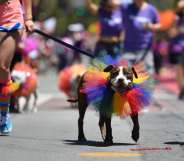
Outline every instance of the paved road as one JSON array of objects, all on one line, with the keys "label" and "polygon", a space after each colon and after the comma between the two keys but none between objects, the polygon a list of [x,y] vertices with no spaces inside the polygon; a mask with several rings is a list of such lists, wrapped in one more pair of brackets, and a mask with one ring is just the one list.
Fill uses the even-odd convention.
[{"label": "paved road", "polygon": [[85,160],[92,161],[96,160],[97,161],[107,160],[111,161],[116,160],[127,161],[131,160],[142,161],[182,161],[184,157],[184,102],[178,101],[174,94],[165,92],[163,89],[158,88],[154,95],[154,101],[149,110],[143,111],[140,116],[141,132],[140,139],[138,143],[133,142],[130,136],[132,127],[130,119],[128,118],[122,120],[114,117],[112,123],[114,140],[115,144],[112,146],[104,146],[100,134],[98,127],[98,117],[97,113],[89,109],[87,112],[85,120],[85,132],[88,142],[84,144],[79,144],[77,141],[77,123],[78,113],[76,109],[69,108],[67,103],[63,94],[59,93],[56,86],[54,86],[52,82],[56,82],[57,78],[53,73],[48,73],[45,77],[41,76],[41,80],[45,80],[44,83],[41,83],[39,88],[40,94],[38,109],[39,107],[38,113],[28,113],[17,115],[12,115],[14,124],[14,129],[11,136],[0,136],[0,161],[81,161]]}]

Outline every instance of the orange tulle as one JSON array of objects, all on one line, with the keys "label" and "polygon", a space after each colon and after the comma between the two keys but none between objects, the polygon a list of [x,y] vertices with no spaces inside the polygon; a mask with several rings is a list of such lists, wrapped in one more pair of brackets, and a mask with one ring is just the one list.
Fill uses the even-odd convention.
[{"label": "orange tulle", "polygon": [[[67,67],[60,72],[58,78],[58,86],[61,91],[65,93],[68,97],[72,97],[71,92],[72,94],[72,84],[75,82],[71,82],[74,80],[79,76],[83,74],[86,70],[86,68],[81,64],[77,64],[73,65],[69,67]],[[77,82],[74,83],[77,85]]]}]

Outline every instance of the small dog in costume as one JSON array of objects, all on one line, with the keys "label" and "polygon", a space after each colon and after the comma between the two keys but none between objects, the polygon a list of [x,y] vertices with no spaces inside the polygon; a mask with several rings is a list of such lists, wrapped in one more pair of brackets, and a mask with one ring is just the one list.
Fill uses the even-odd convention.
[{"label": "small dog in costume", "polygon": [[135,83],[139,79],[139,75],[136,71],[134,67],[128,67],[120,65],[108,65],[103,71],[95,70],[88,71],[83,74],[80,79],[78,87],[78,98],[75,100],[68,100],[71,101],[78,101],[79,116],[78,123],[78,141],[86,141],[83,129],[83,120],[87,107],[91,102],[99,112],[100,116],[99,121],[99,125],[101,132],[102,137],[106,145],[107,144],[112,144],[113,142],[111,123],[111,118],[113,114],[121,117],[130,116],[133,122],[132,139],[136,142],[139,138],[139,126],[138,113],[144,106],[149,105],[150,100],[150,96],[149,92],[145,90],[141,84]]},{"label": "small dog in costume", "polygon": [[[37,98],[37,88],[38,80],[36,72],[30,67],[26,64],[21,62],[22,63],[18,63],[15,65],[11,74],[13,80],[16,81],[21,81],[22,84],[21,85],[13,94],[13,96],[15,99],[15,106],[19,112],[21,112],[31,110],[31,111],[36,112],[37,110],[36,106]],[[25,103],[22,108],[20,105],[20,98],[23,98],[21,97],[25,98]],[[34,98],[34,102],[32,106],[29,106],[30,100],[30,99],[33,94]]]}]

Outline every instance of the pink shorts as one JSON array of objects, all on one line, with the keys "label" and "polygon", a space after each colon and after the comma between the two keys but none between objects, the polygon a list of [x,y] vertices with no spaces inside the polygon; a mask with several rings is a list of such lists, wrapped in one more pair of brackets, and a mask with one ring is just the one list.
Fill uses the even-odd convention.
[{"label": "pink shorts", "polygon": [[[21,4],[19,0],[7,0],[7,2],[1,3],[0,4],[0,28],[1,28],[0,30],[3,30],[3,28],[10,30],[11,30],[11,28],[18,29],[23,28],[24,25],[23,12]],[[14,26],[15,26],[17,27],[15,28]]]}]

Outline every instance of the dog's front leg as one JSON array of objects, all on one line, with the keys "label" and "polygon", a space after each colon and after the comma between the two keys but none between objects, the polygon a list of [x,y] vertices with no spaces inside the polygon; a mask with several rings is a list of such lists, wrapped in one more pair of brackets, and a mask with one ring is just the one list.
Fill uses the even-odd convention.
[{"label": "dog's front leg", "polygon": [[114,144],[113,143],[112,131],[111,122],[111,116],[109,117],[105,117],[105,121],[106,131],[106,135],[104,143],[105,141],[105,144],[110,145]]},{"label": "dog's front leg", "polygon": [[138,114],[135,114],[131,116],[131,117],[133,124],[132,137],[132,138],[136,143],[138,141],[139,137],[139,127],[140,129],[139,125]]},{"label": "dog's front leg", "polygon": [[99,126],[101,134],[103,140],[105,141],[106,135],[106,129],[105,120],[104,116],[100,113],[99,122]]}]

